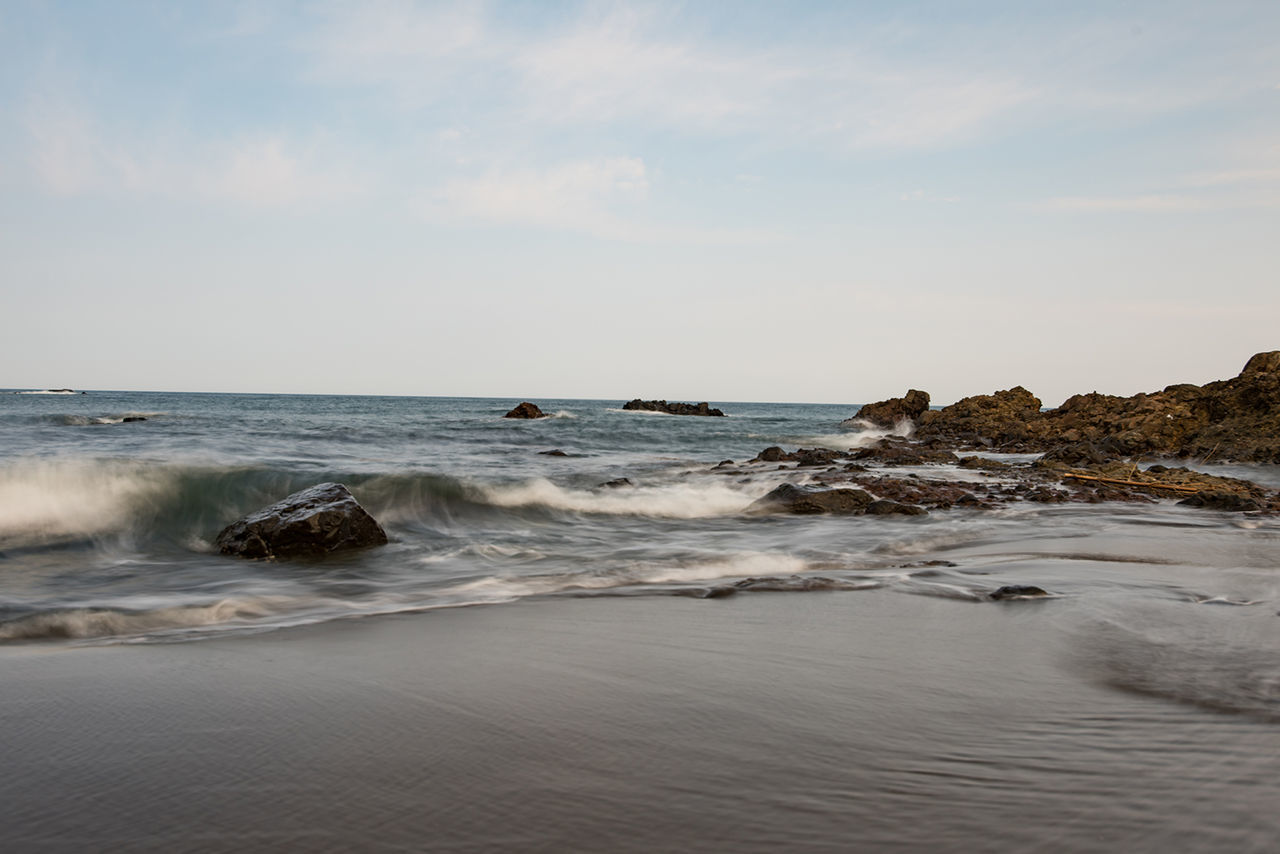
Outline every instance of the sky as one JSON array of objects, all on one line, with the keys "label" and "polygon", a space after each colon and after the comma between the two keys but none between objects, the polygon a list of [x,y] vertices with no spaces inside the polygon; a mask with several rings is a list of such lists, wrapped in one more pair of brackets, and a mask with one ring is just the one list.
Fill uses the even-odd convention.
[{"label": "sky", "polygon": [[809,2],[569,3],[547,2],[2,2],[0,8],[0,387],[731,401],[868,402],[924,388],[937,404],[1022,384],[1051,406],[1080,391],[1126,394],[1235,376],[1251,354],[1280,346],[1280,2]]}]

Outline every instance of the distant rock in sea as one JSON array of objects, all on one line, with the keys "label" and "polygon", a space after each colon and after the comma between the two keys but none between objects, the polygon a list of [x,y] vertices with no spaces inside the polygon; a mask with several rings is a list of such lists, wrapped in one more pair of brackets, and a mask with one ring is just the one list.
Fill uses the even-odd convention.
[{"label": "distant rock in sea", "polygon": [[385,532],[379,524],[356,500],[344,485],[327,482],[296,492],[277,503],[244,517],[226,528],[217,536],[216,544],[222,554],[251,558],[278,558],[317,557],[338,551],[386,544],[388,540]]},{"label": "distant rock in sea", "polygon": [[646,401],[639,399],[635,399],[623,405],[623,410],[661,412],[674,415],[707,416],[725,416],[724,412],[719,409],[710,408],[707,402],[695,404],[677,402],[669,403],[665,400],[654,400]]},{"label": "distant rock in sea", "polygon": [[523,419],[537,419],[549,417],[541,411],[539,407],[532,403],[527,401],[521,403],[503,416],[504,418]]}]

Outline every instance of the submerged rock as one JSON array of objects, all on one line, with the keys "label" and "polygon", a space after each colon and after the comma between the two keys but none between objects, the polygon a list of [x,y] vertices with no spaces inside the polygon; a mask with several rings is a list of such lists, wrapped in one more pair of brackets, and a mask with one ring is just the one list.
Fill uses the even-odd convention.
[{"label": "submerged rock", "polygon": [[527,401],[521,403],[504,415],[503,418],[528,419],[537,419],[549,417],[539,409],[539,407],[532,403]]},{"label": "submerged rock", "polygon": [[988,598],[998,601],[1004,599],[1044,597],[1049,595],[1047,591],[1037,586],[1031,585],[1005,585],[988,594]]},{"label": "submerged rock", "polygon": [[862,515],[875,500],[870,494],[860,489],[840,488],[816,490],[786,483],[779,486],[748,507],[748,513],[772,513]]},{"label": "submerged rock", "polygon": [[623,405],[624,410],[662,412],[673,415],[714,416],[724,417],[725,413],[719,409],[711,408],[707,402],[694,404],[677,402],[669,403],[665,400],[654,400],[646,401],[639,399],[634,399]]},{"label": "submerged rock", "polygon": [[1241,512],[1256,511],[1262,508],[1258,501],[1247,495],[1243,495],[1238,492],[1225,489],[1206,489],[1192,495],[1178,502],[1179,505],[1215,510],[1233,512]]},{"label": "submerged rock", "polygon": [[387,544],[386,533],[375,519],[364,510],[345,486],[330,482],[319,484],[292,494],[281,501],[249,515],[226,527],[217,537],[216,544],[222,554],[251,558],[318,557],[337,551]]}]

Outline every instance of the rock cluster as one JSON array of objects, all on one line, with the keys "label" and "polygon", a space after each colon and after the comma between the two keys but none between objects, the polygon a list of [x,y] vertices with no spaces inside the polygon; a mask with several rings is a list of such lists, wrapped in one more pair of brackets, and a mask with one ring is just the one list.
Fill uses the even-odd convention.
[{"label": "rock cluster", "polygon": [[695,404],[677,402],[669,403],[664,400],[654,400],[646,401],[636,398],[623,405],[623,410],[661,412],[674,415],[709,416],[725,416],[724,412],[719,409],[709,407],[707,401]]},{"label": "rock cluster", "polygon": [[215,542],[221,553],[248,558],[280,558],[317,557],[338,551],[386,544],[388,540],[385,532],[376,520],[364,510],[345,486],[329,481],[292,494],[281,501],[238,520],[221,531]]},{"label": "rock cluster", "polygon": [[1188,384],[1172,385],[1161,391],[1122,397],[1092,393],[1075,395],[1055,409],[1042,411],[1039,399],[1022,387],[968,398],[937,411],[925,411],[920,417],[916,437],[933,444],[1018,451],[1046,451],[1065,460],[1098,461],[1120,457],[1192,457],[1280,464],[1280,350],[1253,355],[1237,377],[1200,386]]}]

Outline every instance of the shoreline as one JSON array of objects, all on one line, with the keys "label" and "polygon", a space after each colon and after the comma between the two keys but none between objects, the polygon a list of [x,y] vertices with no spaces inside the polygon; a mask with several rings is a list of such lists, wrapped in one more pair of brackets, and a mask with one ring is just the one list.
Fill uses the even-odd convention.
[{"label": "shoreline", "polygon": [[195,643],[0,649],[0,720],[7,772],[0,788],[7,810],[0,841],[15,850],[383,850],[840,851],[980,847],[986,850],[1210,849],[1263,850],[1280,830],[1269,758],[1275,724],[1117,690],[1065,652],[1078,638],[1073,605],[1057,603],[984,604],[879,591],[754,596],[713,603],[681,597],[558,599],[344,621]]}]

